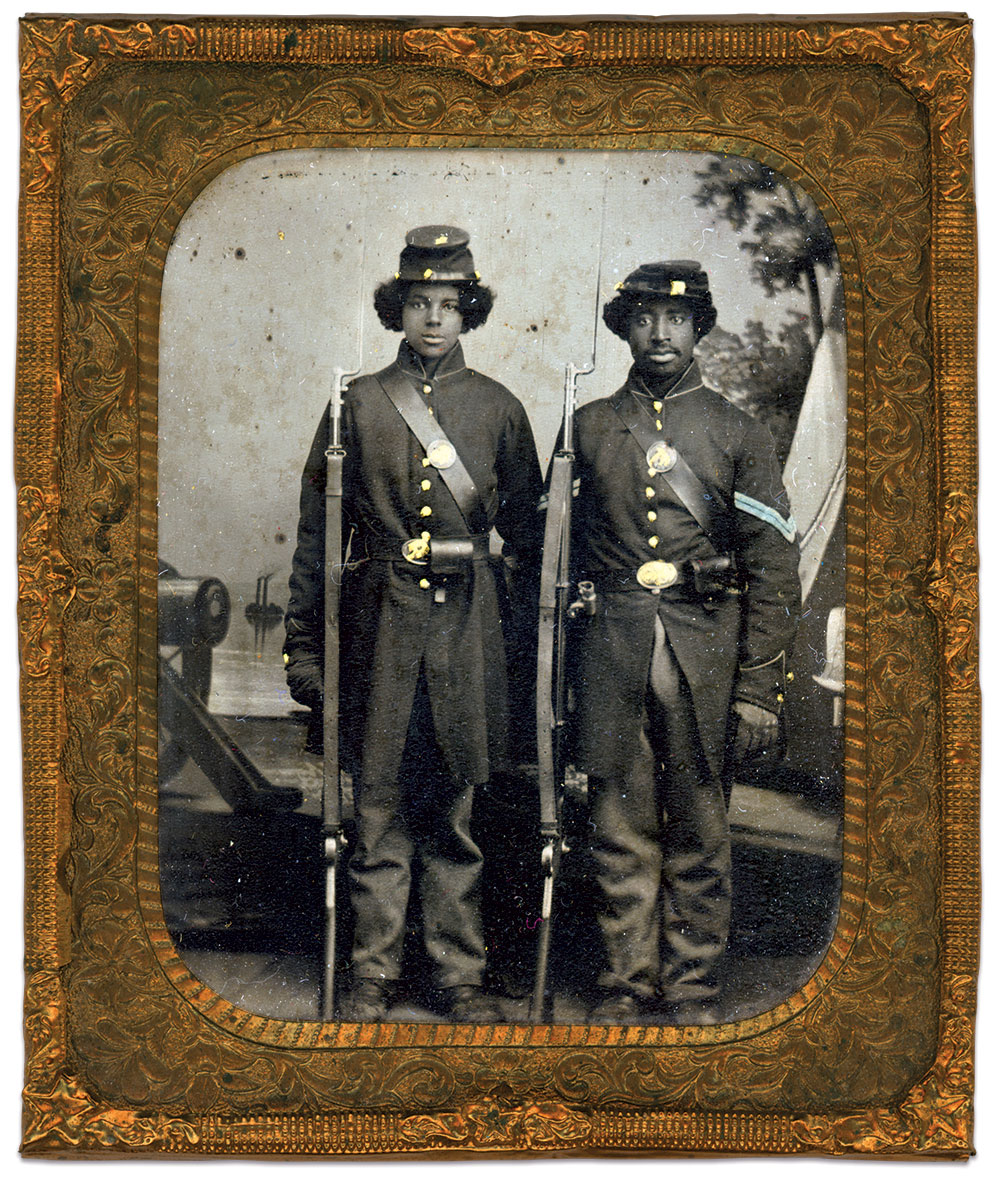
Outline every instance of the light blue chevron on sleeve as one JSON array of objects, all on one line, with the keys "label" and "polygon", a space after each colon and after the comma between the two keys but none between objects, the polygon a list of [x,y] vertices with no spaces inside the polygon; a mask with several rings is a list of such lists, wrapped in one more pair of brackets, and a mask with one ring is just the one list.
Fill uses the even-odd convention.
[{"label": "light blue chevron on sleeve", "polygon": [[786,519],[775,510],[749,496],[737,491],[734,498],[734,503],[736,508],[756,517],[776,529],[788,542],[794,542],[796,537],[796,528],[793,515]]}]

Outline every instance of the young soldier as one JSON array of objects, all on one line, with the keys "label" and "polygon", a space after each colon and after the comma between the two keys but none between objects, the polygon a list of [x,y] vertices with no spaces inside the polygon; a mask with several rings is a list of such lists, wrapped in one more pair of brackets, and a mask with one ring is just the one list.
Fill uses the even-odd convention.
[{"label": "young soldier", "polygon": [[659,1010],[671,1024],[716,1022],[717,966],[726,946],[730,916],[730,846],[726,807],[737,762],[774,748],[778,738],[778,715],[800,600],[795,531],[768,429],[704,386],[692,350],[717,320],[706,274],[695,261],[647,263],[630,274],[604,310],[605,324],[629,344],[634,361],[625,385],[611,397],[586,404],[574,418],[579,497],[573,513],[575,575],[595,582],[598,598],[597,615],[581,629],[577,666],[579,765],[588,772],[596,869],[607,964],[598,981],[604,995],[591,1014],[594,1022],[631,1023],[652,1009],[659,994]]},{"label": "young soldier", "polygon": [[[374,305],[384,328],[404,334],[395,363],[351,384],[343,404],[345,575],[340,599],[342,760],[354,776],[358,838],[348,866],[355,926],[352,999],[344,1015],[367,1022],[384,1018],[400,976],[410,884],[419,885],[424,943],[445,1006],[455,1021],[484,1024],[501,1018],[480,990],[485,960],[479,901],[482,856],[469,831],[474,794],[505,761],[508,723],[506,668],[501,616],[504,583],[488,550],[491,528],[503,538],[508,565],[537,571],[538,533],[534,512],[541,486],[538,456],[524,408],[506,388],[466,366],[458,336],[485,323],[492,306],[492,292],[480,284],[464,230],[432,225],[409,232],[395,279],[377,288]],[[328,417],[324,414],[305,467],[286,629],[287,677],[293,697],[322,713],[324,494]]]}]

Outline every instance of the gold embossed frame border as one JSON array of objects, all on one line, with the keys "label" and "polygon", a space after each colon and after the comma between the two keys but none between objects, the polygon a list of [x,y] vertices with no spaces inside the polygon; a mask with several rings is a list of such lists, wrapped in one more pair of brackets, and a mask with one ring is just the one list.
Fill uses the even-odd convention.
[{"label": "gold embossed frame border", "polygon": [[[27,833],[27,1053],[23,1150],[32,1155],[395,1153],[783,1152],[965,1157],[971,1150],[972,1040],[978,943],[978,719],[974,513],[974,215],[970,150],[971,31],[961,17],[872,22],[603,22],[446,28],[400,22],[34,18],[21,23],[23,141],[16,445],[20,519],[20,624]],[[753,1020],[706,1029],[285,1023],[243,1013],[194,980],[177,957],[163,923],[157,887],[155,703],[156,385],[159,275],[178,218],[204,185],[231,163],[264,150],[321,145],[712,149],[754,156],[799,182],[817,202],[837,239],[847,295],[849,393],[847,774],[842,906],[834,943],[814,979],[781,1006]]]}]

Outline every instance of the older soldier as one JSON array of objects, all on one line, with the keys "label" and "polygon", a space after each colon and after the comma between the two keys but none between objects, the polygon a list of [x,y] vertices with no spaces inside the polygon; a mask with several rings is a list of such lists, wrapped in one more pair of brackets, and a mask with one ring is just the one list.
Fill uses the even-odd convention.
[{"label": "older soldier", "polygon": [[[542,483],[534,439],[522,404],[504,387],[466,366],[459,335],[486,322],[493,294],[478,281],[465,230],[434,225],[409,232],[395,279],[377,288],[374,304],[384,328],[404,334],[395,362],[383,371],[354,381],[343,405],[345,577],[341,602],[341,666],[342,758],[354,776],[358,837],[349,868],[355,927],[352,1000],[343,1014],[363,1022],[385,1018],[401,973],[406,912],[413,882],[419,885],[425,946],[445,1007],[456,1022],[485,1023],[501,1018],[481,990],[485,958],[479,902],[482,856],[469,830],[474,794],[507,759],[507,683],[500,605],[506,591],[488,542],[494,526],[503,539],[508,566],[537,571],[538,534],[534,511]],[[298,538],[286,625],[287,678],[294,698],[320,712],[322,707],[324,489],[327,418],[324,414],[303,474]]]},{"label": "older soldier", "polygon": [[588,773],[606,965],[598,980],[604,994],[590,1016],[597,1023],[630,1023],[655,1010],[675,1024],[716,1023],[717,967],[726,947],[730,917],[730,843],[726,808],[736,762],[775,748],[788,654],[800,607],[795,529],[768,429],[703,384],[692,350],[717,320],[706,274],[695,261],[646,264],[630,274],[603,312],[606,325],[629,344],[634,362],[624,386],[612,396],[583,406],[574,420],[579,497],[573,514],[575,575],[594,582],[598,596],[597,615],[583,628],[577,657],[578,763]]}]

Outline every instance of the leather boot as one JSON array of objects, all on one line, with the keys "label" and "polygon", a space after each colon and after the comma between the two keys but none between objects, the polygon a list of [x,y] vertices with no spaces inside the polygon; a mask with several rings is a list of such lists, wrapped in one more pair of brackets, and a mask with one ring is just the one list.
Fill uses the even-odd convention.
[{"label": "leather boot", "polygon": [[360,979],[355,985],[349,1001],[349,1005],[344,1014],[345,1019],[364,1023],[385,1020],[388,1010],[386,989],[381,982],[373,979]]},{"label": "leather boot", "polygon": [[499,1010],[493,1002],[483,995],[479,987],[472,985],[460,985],[446,991],[445,995],[451,1019],[457,1023],[478,1024],[493,1024],[502,1022],[503,1018]]}]

